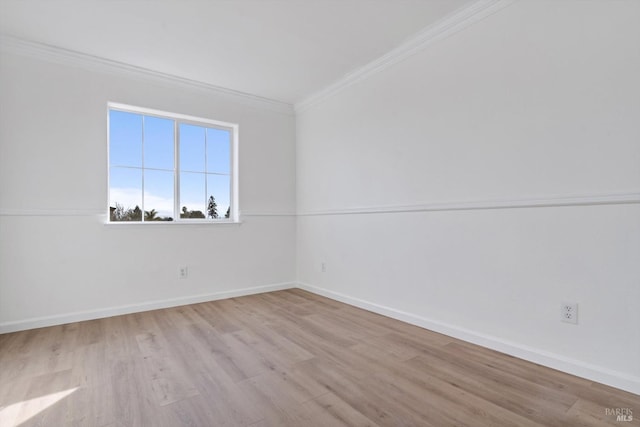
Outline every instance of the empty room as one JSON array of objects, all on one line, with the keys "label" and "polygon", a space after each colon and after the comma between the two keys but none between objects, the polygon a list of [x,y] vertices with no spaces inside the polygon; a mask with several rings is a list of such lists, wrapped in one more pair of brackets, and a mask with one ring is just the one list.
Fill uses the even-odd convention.
[{"label": "empty room", "polygon": [[640,0],[0,0],[0,426],[180,427],[185,426],[465,426],[640,426]]}]

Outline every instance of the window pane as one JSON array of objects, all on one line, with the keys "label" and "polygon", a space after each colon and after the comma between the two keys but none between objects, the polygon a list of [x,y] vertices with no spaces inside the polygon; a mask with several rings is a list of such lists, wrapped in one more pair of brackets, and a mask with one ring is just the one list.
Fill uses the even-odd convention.
[{"label": "window pane", "polygon": [[141,209],[142,203],[142,169],[112,167],[110,170],[109,182],[110,180],[110,221],[142,221],[142,213]]},{"label": "window pane", "polygon": [[173,220],[174,202],[174,176],[172,172],[149,170],[144,170],[144,207],[145,211],[144,216],[144,221],[152,221]]},{"label": "window pane", "polygon": [[173,170],[174,166],[174,120],[166,119],[148,116],[144,116],[144,168],[155,168]]},{"label": "window pane", "polygon": [[111,166],[131,166],[142,167],[142,115],[114,110],[109,110],[109,157]]},{"label": "window pane", "polygon": [[[135,107],[121,107],[134,112],[121,111],[115,105],[109,111],[109,157],[111,221],[166,221],[184,219],[224,219],[230,207],[233,162],[234,136],[234,124],[207,125],[207,120],[191,119],[180,119],[175,114],[149,111],[148,115]],[[174,187],[179,178],[179,189]]]},{"label": "window pane", "polygon": [[183,124],[180,124],[180,170],[186,171],[205,172],[205,128],[203,127]]},{"label": "window pane", "polygon": [[206,175],[201,173],[194,173],[182,172],[180,175],[180,205],[181,207],[180,218],[205,218],[206,213],[205,206],[205,179]]},{"label": "window pane", "polygon": [[212,195],[216,204],[217,218],[225,218],[230,205],[230,176],[226,175],[207,175],[207,190],[208,194],[207,201],[207,217],[211,217],[209,210],[209,203]]},{"label": "window pane", "polygon": [[228,130],[209,128],[206,130],[207,134],[207,172],[224,173],[230,173],[230,162],[231,132]]}]

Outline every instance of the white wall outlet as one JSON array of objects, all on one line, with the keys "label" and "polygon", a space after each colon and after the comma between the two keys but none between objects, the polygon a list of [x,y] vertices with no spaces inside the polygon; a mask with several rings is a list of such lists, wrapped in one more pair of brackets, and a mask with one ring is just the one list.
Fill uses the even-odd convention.
[{"label": "white wall outlet", "polygon": [[578,304],[570,302],[561,302],[561,321],[568,323],[577,324],[578,322]]},{"label": "white wall outlet", "polygon": [[179,272],[178,272],[180,280],[181,279],[186,279],[188,276],[188,270],[187,266],[181,266],[183,267],[179,267]]},{"label": "white wall outlet", "polygon": [[321,262],[321,264],[320,268],[322,273],[325,273],[326,271],[326,264],[323,260],[323,262]]}]

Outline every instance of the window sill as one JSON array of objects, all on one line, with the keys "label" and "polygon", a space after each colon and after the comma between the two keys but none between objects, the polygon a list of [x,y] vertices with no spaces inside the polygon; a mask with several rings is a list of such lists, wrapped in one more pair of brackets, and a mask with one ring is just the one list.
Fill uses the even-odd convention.
[{"label": "window sill", "polygon": [[144,222],[132,221],[110,222],[111,221],[104,222],[104,226],[113,227],[158,227],[191,226],[238,226],[242,224],[242,220],[234,221],[221,221],[194,220],[190,221],[150,221]]}]

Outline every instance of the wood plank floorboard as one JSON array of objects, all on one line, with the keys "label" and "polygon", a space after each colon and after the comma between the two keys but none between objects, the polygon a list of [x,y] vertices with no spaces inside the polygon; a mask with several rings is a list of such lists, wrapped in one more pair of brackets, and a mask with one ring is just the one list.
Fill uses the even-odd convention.
[{"label": "wood plank floorboard", "polygon": [[[183,426],[320,427],[345,426],[462,426],[477,427],[492,426],[553,427],[640,426],[640,396],[579,378],[297,289],[293,289],[0,335],[0,426],[179,427]],[[630,408],[634,421],[620,422],[606,409]]]}]

